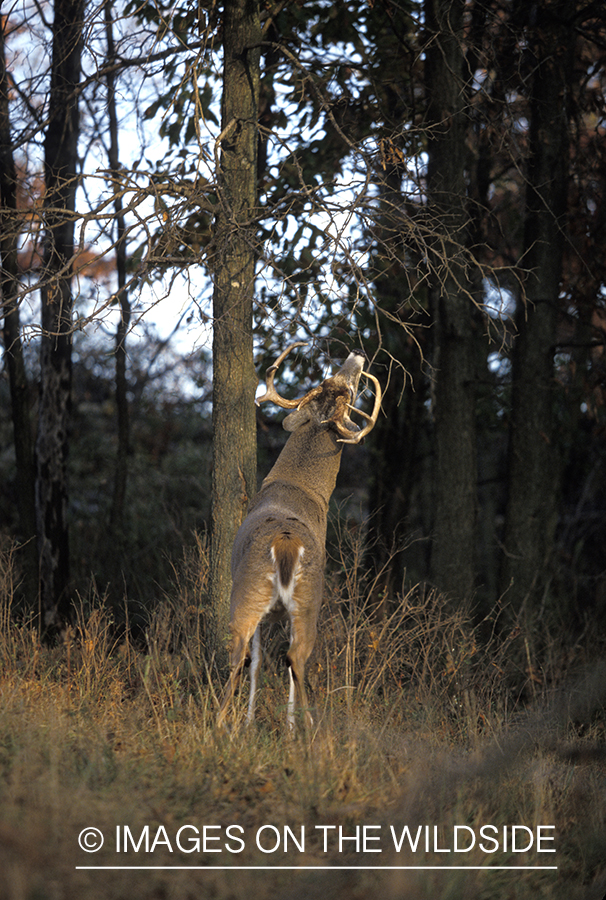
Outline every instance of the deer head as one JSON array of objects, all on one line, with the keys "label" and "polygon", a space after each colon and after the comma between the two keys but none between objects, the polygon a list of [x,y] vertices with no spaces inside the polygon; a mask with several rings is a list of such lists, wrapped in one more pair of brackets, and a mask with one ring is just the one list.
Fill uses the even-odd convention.
[{"label": "deer head", "polygon": [[[231,674],[219,708],[218,725],[223,723],[246,660],[251,659],[251,686],[247,720],[253,720],[257,677],[261,656],[261,622],[287,617],[290,622],[290,644],[287,656],[290,684],[287,720],[290,729],[294,731],[296,702],[303,712],[306,724],[311,723],[304,682],[305,665],[315,643],[317,620],[323,594],[327,513],[329,501],[334,489],[344,443],[359,443],[375,426],[381,403],[381,388],[375,377],[363,371],[364,355],[359,351],[352,352],[337,372],[296,400],[284,399],[274,387],[275,371],[290,352],[305,343],[297,342],[287,348],[267,371],[266,392],[256,403],[271,402],[291,411],[282,424],[291,434],[278,459],[265,480],[236,536],[232,553],[231,636]],[[374,407],[370,415],[355,407],[360,376],[370,379],[375,387]],[[354,413],[362,417],[365,423],[361,429],[351,420]]]}]

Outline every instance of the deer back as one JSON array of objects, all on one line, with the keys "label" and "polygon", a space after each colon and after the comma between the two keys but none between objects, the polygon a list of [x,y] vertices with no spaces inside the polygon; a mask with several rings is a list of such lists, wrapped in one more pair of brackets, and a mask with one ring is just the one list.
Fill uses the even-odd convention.
[{"label": "deer back", "polygon": [[[264,482],[236,536],[232,556],[232,584],[230,629],[232,634],[231,671],[217,717],[218,726],[222,726],[248,654],[251,661],[250,674],[251,687],[247,721],[253,721],[257,678],[261,657],[261,621],[287,616],[290,621],[290,642],[287,656],[290,684],[287,717],[289,729],[294,733],[296,700],[307,724],[311,723],[304,683],[305,666],[315,642],[318,613],[322,601],[328,504],[336,483],[343,443],[359,443],[375,424],[381,403],[381,389],[375,377],[363,371],[363,354],[357,350],[351,353],[339,371],[299,399],[283,398],[274,387],[274,373],[287,354],[301,343],[297,342],[285,350],[266,373],[267,390],[257,403],[269,401],[291,411],[283,425],[291,434],[278,459]],[[376,392],[373,413],[369,415],[354,407],[361,374],[374,383]],[[361,429],[349,417],[353,410],[367,421]]]},{"label": "deer back", "polygon": [[292,432],[273,468],[265,479],[235,540],[232,557],[232,578],[236,576],[244,561],[247,568],[265,572],[278,557],[286,565],[297,549],[303,573],[324,568],[327,513],[340,465],[342,445],[338,443],[338,436],[323,418],[327,406],[316,397],[302,409],[296,410],[285,419],[284,427]]}]

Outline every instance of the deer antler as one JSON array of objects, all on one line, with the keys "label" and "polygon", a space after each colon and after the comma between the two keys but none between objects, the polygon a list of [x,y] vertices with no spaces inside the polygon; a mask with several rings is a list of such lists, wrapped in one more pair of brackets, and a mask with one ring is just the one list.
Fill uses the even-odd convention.
[{"label": "deer antler", "polygon": [[273,385],[274,372],[290,351],[302,343],[296,343],[283,352],[267,373],[267,392],[260,401],[269,400],[293,410],[284,422],[291,435],[272,469],[265,479],[236,535],[232,555],[232,580],[230,629],[232,637],[229,679],[225,687],[217,717],[217,726],[223,726],[246,660],[250,654],[250,692],[247,721],[253,721],[261,651],[261,623],[265,619],[287,618],[290,622],[290,642],[286,657],[290,684],[286,717],[289,730],[294,735],[296,712],[300,713],[308,733],[313,720],[309,710],[305,685],[305,666],[315,644],[318,616],[323,597],[327,511],[342,457],[341,449],[334,443],[337,436],[344,442],[357,443],[370,431],[377,419],[382,393],[376,379],[366,375],[374,384],[375,400],[372,414],[360,413],[365,420],[360,431],[352,419],[364,358],[360,351],[351,352],[340,369],[306,394],[301,400],[286,400],[278,395]]},{"label": "deer antler", "polygon": [[341,422],[336,421],[334,424],[337,430],[342,437],[338,438],[339,443],[358,444],[372,430],[376,423],[381,404],[382,394],[381,388],[377,379],[371,373],[363,372],[360,374],[372,381],[375,387],[375,399],[372,413],[370,415],[348,403],[347,407],[367,420],[367,424],[362,429],[357,432],[353,433]]},{"label": "deer antler", "polygon": [[267,369],[266,376],[266,382],[267,390],[265,394],[255,400],[257,405],[270,401],[282,408],[289,409],[299,408],[309,397],[312,392],[319,389],[314,388],[301,398],[291,400],[280,396],[274,386],[274,379],[275,373],[288,354],[294,349],[298,347],[307,346],[307,342],[298,341],[292,344],[283,351],[273,364]]}]

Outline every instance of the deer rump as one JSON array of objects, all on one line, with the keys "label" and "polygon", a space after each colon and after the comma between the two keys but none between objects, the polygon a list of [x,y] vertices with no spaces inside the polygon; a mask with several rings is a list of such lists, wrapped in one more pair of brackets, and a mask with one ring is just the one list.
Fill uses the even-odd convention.
[{"label": "deer rump", "polygon": [[246,528],[237,533],[232,560],[233,589],[231,598],[232,672],[238,678],[248,657],[250,661],[250,695],[247,718],[250,723],[254,714],[257,680],[261,657],[261,623],[278,621],[287,617],[290,623],[290,643],[286,658],[289,669],[290,686],[287,719],[290,727],[294,728],[295,698],[311,723],[304,684],[305,665],[315,643],[317,619],[322,600],[323,587],[324,547],[319,545],[312,531],[300,517],[277,512],[273,514],[260,508],[249,513]]},{"label": "deer rump", "polygon": [[[260,624],[263,619],[288,618],[290,622],[290,644],[287,655],[290,684],[287,719],[290,730],[294,732],[296,699],[306,726],[313,723],[308,709],[304,681],[305,665],[315,643],[317,623],[323,592],[327,513],[339,470],[343,444],[358,444],[374,427],[380,410],[381,389],[376,377],[363,371],[364,357],[362,351],[352,351],[338,371],[300,398],[291,400],[281,397],[274,386],[275,371],[290,351],[302,343],[297,341],[284,351],[266,373],[267,392],[256,403],[270,402],[291,411],[282,424],[290,436],[265,480],[236,536],[232,554],[231,632],[232,636],[231,671],[217,717],[217,725],[221,727],[247,657],[252,638],[250,677],[251,689],[247,720],[253,719],[257,673],[261,656]],[[375,401],[370,415],[356,408],[358,384],[362,375],[375,385]],[[367,423],[360,429],[351,419],[351,412],[359,414]]]}]

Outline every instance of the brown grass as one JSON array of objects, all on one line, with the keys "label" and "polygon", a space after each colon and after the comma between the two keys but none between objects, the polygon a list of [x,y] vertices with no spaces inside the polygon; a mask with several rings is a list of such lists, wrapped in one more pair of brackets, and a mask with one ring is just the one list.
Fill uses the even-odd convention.
[{"label": "brown grass", "polygon": [[[231,738],[216,734],[212,724],[220,681],[205,648],[205,548],[201,541],[175,569],[175,592],[150,615],[144,649],[118,634],[102,600],[92,592],[60,646],[45,648],[27,623],[16,624],[11,615],[14,571],[11,549],[0,555],[0,896],[4,900],[176,898],[403,898],[602,898],[606,887],[606,764],[602,710],[606,689],[606,676],[599,666],[565,674],[558,666],[557,640],[550,643],[549,670],[533,657],[533,636],[519,627],[498,630],[499,621],[484,624],[482,641],[467,619],[434,594],[411,590],[392,613],[378,622],[364,606],[373,586],[363,582],[356,548],[345,548],[342,571],[330,579],[318,643],[308,670],[314,693],[316,727],[309,745],[284,734],[286,690],[283,668],[269,662],[264,671],[256,729],[240,727],[245,696],[238,701]],[[555,826],[555,854],[496,852],[445,853],[432,846],[435,825],[439,848],[452,847],[454,827],[464,825],[478,833],[481,826]],[[287,826],[298,840],[305,829],[305,852],[299,852],[291,838],[286,852],[261,853],[254,840],[261,826],[267,848]],[[432,839],[427,853],[422,839],[418,850],[395,853],[391,828],[398,840],[406,824],[414,835],[427,824]],[[106,845],[97,853],[86,853],[78,847],[78,834],[91,825],[103,831]],[[176,834],[182,826],[183,846],[207,825],[207,846],[189,854],[176,848]],[[115,852],[116,826],[142,840],[140,851]],[[558,870],[486,870],[486,865],[558,865]],[[79,869],[86,866],[172,866],[164,870]],[[272,866],[272,871],[220,871],[209,866]],[[331,871],[279,871],[279,865],[331,866]],[[337,838],[354,836],[367,825],[368,848]],[[393,870],[394,866],[442,866],[451,868]],[[244,849],[225,831],[230,825],[244,841]],[[276,653],[284,637],[278,632],[271,641]],[[484,867],[459,871],[452,864]],[[144,852],[146,825],[151,852]]]}]

